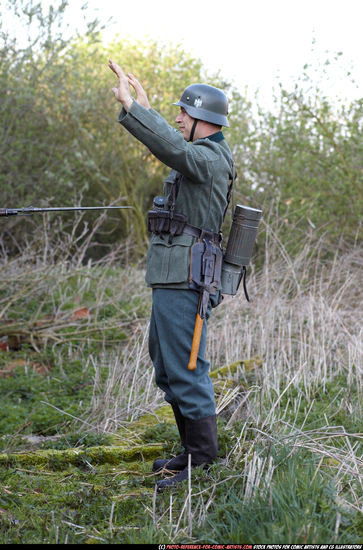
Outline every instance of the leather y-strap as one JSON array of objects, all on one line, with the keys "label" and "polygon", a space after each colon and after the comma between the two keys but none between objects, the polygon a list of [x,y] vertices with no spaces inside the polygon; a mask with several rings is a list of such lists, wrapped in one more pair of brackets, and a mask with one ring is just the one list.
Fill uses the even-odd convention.
[{"label": "leather y-strap", "polygon": [[[171,191],[168,200],[168,208],[170,212],[170,218],[172,219],[174,214],[175,206],[180,187],[182,175],[181,173],[177,172],[175,176],[174,183],[173,181]],[[237,178],[237,173],[233,159],[231,157],[232,169],[232,176],[229,184],[226,198],[227,202],[224,212],[223,217],[224,221],[230,202],[232,196],[233,197],[234,182]]]},{"label": "leather y-strap", "polygon": [[170,214],[170,218],[172,219],[174,214],[175,206],[180,187],[180,183],[182,176],[178,171],[175,176],[174,183],[173,181],[171,191],[168,198],[168,207]]},{"label": "leather y-strap", "polygon": [[[228,187],[227,196],[227,204],[225,208],[223,216],[223,220],[224,220],[228,209],[231,198],[231,196],[233,197],[233,195],[234,183],[237,178],[237,173],[233,159],[231,157],[232,169],[232,176]],[[233,206],[233,204],[232,203],[232,208]],[[233,202],[233,198],[232,200],[232,202]]]}]

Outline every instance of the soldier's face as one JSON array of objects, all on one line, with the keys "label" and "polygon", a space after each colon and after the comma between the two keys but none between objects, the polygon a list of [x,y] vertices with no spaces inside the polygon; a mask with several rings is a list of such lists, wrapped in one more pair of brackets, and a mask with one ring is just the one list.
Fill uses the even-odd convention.
[{"label": "soldier's face", "polygon": [[178,115],[175,120],[179,125],[179,129],[184,138],[184,139],[188,141],[190,136],[194,120],[193,118],[189,116],[183,107],[180,108],[180,112]]}]

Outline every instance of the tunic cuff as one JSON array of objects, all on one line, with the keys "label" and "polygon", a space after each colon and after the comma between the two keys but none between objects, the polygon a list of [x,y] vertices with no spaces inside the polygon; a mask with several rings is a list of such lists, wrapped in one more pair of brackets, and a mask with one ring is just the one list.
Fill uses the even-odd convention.
[{"label": "tunic cuff", "polygon": [[147,109],[141,105],[134,99],[133,102],[128,112],[122,107],[118,117],[118,122],[123,125],[126,129],[130,130],[135,124],[135,120],[140,122],[147,121],[151,112],[154,118],[157,113],[151,108]]}]

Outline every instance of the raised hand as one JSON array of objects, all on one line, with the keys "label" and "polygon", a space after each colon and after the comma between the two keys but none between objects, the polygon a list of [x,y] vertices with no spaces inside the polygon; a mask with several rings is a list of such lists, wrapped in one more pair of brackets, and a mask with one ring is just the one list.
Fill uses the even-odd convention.
[{"label": "raised hand", "polygon": [[136,101],[143,106],[148,109],[150,109],[150,105],[148,100],[147,95],[144,89],[140,83],[135,77],[132,73],[128,73],[128,80],[130,84],[134,89],[136,93]]},{"label": "raised hand", "polygon": [[129,73],[126,76],[121,67],[115,63],[110,58],[109,63],[109,68],[115,73],[119,80],[119,84],[117,88],[115,86],[112,90],[117,100],[122,103],[126,111],[128,111],[132,105],[133,99],[130,90],[130,84],[136,92],[136,101],[149,110],[150,106],[146,92],[140,83],[133,74]]},{"label": "raised hand", "polygon": [[126,111],[128,111],[132,105],[133,99],[130,90],[130,86],[129,81],[125,74],[120,66],[115,63],[110,59],[109,62],[109,68],[115,73],[118,78],[119,84],[117,88],[116,87],[112,88],[114,94],[117,101],[121,102]]}]

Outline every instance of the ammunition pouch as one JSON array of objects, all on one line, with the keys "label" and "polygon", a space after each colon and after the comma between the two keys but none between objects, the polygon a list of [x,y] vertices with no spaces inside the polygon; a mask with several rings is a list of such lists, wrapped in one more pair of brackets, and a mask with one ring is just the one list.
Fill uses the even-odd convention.
[{"label": "ammunition pouch", "polygon": [[158,210],[150,210],[147,215],[147,222],[148,231],[157,234],[164,233],[169,235],[169,242],[175,236],[185,234],[193,236],[199,239],[205,237],[209,240],[216,242],[221,242],[222,238],[221,233],[216,233],[211,231],[205,230],[187,223],[187,218],[184,214],[172,212],[168,210],[156,209]]},{"label": "ammunition pouch", "polygon": [[165,198],[161,196],[154,199],[154,209],[150,210],[147,215],[147,223],[148,231],[158,235],[165,234],[169,236],[169,243],[171,243],[174,236],[178,236],[184,234],[192,236],[199,240],[191,248],[191,252],[189,278],[189,287],[200,292],[205,291],[209,294],[215,294],[220,288],[223,255],[221,247],[222,235],[209,230],[197,227],[187,223],[187,217],[183,214],[174,212],[175,209],[165,210]]},{"label": "ammunition pouch", "polygon": [[158,234],[163,233],[167,233],[172,237],[176,235],[181,235],[187,222],[187,218],[184,214],[172,213],[167,210],[150,210],[147,215],[148,223],[148,231]]}]

